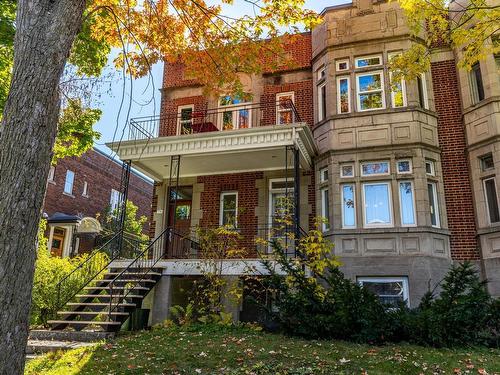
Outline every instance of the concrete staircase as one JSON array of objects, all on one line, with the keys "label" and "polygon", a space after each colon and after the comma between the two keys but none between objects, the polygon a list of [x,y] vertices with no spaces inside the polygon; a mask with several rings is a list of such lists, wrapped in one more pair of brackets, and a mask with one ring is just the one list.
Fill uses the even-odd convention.
[{"label": "concrete staircase", "polygon": [[153,288],[161,277],[161,270],[153,268],[134,268],[128,267],[120,268],[114,267],[109,269],[102,279],[95,280],[87,286],[69,302],[65,306],[62,311],[56,312],[60,319],[47,321],[52,330],[59,331],[69,329],[76,331],[86,330],[108,332],[114,332],[118,331],[134,310],[141,307],[142,301]]}]

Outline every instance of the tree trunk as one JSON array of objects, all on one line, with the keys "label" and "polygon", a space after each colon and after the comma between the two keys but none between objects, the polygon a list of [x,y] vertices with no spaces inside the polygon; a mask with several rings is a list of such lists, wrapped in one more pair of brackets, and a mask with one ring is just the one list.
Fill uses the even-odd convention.
[{"label": "tree trunk", "polygon": [[46,187],[46,183],[57,127],[60,104],[58,86],[73,41],[81,25],[83,12],[86,4],[85,0],[19,0],[17,10],[13,77],[0,128],[0,375],[14,375],[23,373],[29,321],[29,315],[36,248],[36,238]]}]

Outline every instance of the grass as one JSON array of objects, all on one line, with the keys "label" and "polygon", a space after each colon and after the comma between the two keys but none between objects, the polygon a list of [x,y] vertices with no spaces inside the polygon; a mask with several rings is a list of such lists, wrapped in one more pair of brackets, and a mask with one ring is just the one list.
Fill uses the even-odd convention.
[{"label": "grass", "polygon": [[402,344],[377,347],[338,341],[310,341],[261,332],[250,328],[211,326],[193,326],[181,328],[174,327],[121,335],[114,341],[80,349],[50,354],[27,363],[25,375],[124,374],[225,374],[231,375],[250,374],[260,375],[303,374],[436,374],[500,374],[500,350],[481,348],[459,349],[438,349]]}]

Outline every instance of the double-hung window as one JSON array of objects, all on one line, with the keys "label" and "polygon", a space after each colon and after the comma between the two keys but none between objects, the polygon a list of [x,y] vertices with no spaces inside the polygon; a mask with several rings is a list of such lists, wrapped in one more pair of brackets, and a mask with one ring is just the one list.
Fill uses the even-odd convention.
[{"label": "double-hung window", "polygon": [[[394,82],[392,72],[389,72],[389,76],[391,85],[391,104],[393,108],[405,107],[407,105],[406,92],[406,86],[404,78],[398,81],[399,82]],[[389,53],[389,60],[399,55],[401,53]]]},{"label": "double-hung window", "polygon": [[391,191],[389,182],[379,182],[375,183],[363,183],[363,200],[364,222],[364,227],[388,227],[393,225],[391,201]]},{"label": "double-hung window", "polygon": [[321,195],[321,214],[322,218],[326,221],[322,224],[323,231],[328,231],[330,228],[330,207],[329,190],[327,187],[320,189]]},{"label": "double-hung window", "polygon": [[341,185],[342,205],[342,228],[355,228],[356,226],[355,188],[355,184],[347,184]]},{"label": "double-hung window", "polygon": [[237,227],[238,205],[238,192],[223,192],[220,197],[220,211],[219,224],[222,226],[226,226]]},{"label": "double-hung window", "polygon": [[280,93],[276,95],[276,99],[277,107],[276,113],[277,117],[276,121],[278,125],[286,124],[290,124],[295,122],[294,104],[294,92],[288,92],[284,93]]},{"label": "double-hung window", "polygon": [[250,110],[251,102],[246,100],[246,95],[241,96],[237,95],[233,96],[227,95],[220,98],[219,106],[222,110],[221,113],[222,119],[220,119],[222,130],[241,129],[251,127],[251,112]]},{"label": "double-hung window", "polygon": [[413,183],[410,181],[399,181],[399,193],[401,221],[401,226],[412,226],[416,225],[415,206],[414,192]]},{"label": "double-hung window", "polygon": [[179,121],[178,128],[178,134],[180,135],[187,134],[191,134],[192,132],[194,105],[190,105],[178,106],[178,117]]},{"label": "double-hung window", "polygon": [[356,75],[357,94],[357,106],[359,111],[363,111],[381,109],[385,108],[384,80],[383,75],[383,71],[376,71],[374,72],[364,73]]},{"label": "double-hung window", "polygon": [[120,204],[122,200],[122,193],[114,189],[111,190],[110,203],[110,209],[112,214],[118,209]]},{"label": "double-hung window", "polygon": [[431,220],[431,226],[436,227],[440,227],[440,223],[439,210],[437,192],[437,187],[436,183],[432,182],[428,182],[427,186],[428,192],[429,205]]},{"label": "double-hung window", "polygon": [[489,219],[490,223],[496,223],[500,222],[500,215],[496,187],[495,179],[496,178],[493,177],[483,180],[484,189],[488,211]]},{"label": "double-hung window", "polygon": [[470,73],[470,82],[471,86],[473,103],[477,103],[481,101],[485,98],[484,89],[482,78],[481,70],[479,62],[476,62],[472,67]]},{"label": "double-hung window", "polygon": [[73,190],[74,178],[74,172],[70,170],[67,170],[66,175],[65,183],[64,188],[64,193],[69,194],[67,195],[72,195]]},{"label": "double-hung window", "polygon": [[326,117],[326,106],[327,102],[326,91],[326,82],[324,82],[319,85],[318,86],[318,93],[317,91],[318,97],[318,121],[323,121]]},{"label": "double-hung window", "polygon": [[357,279],[358,283],[376,295],[377,295],[381,302],[388,307],[397,307],[401,303],[409,304],[408,280],[407,277],[358,277]]},{"label": "double-hung window", "polygon": [[417,76],[417,83],[420,107],[425,109],[429,109],[429,103],[428,99],[426,75],[423,73],[419,76]]},{"label": "double-hung window", "polygon": [[337,77],[337,112],[340,114],[347,113],[351,112],[350,87],[350,80],[348,76],[344,76],[342,77]]}]

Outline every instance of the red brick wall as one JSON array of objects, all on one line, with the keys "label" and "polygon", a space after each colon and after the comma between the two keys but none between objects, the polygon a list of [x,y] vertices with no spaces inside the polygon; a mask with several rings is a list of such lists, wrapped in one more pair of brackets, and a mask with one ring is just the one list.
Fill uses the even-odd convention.
[{"label": "red brick wall", "polygon": [[[50,216],[57,212],[73,215],[79,215],[93,217],[102,212],[109,206],[112,188],[119,191],[120,187],[122,166],[96,151],[90,150],[79,158],[73,157],[60,160],[56,166],[54,182],[48,182],[47,189],[43,211]],[[151,212],[152,184],[131,172],[128,199],[138,206],[138,214],[149,218]],[[67,195],[63,193],[67,169],[75,173],[72,196]],[[88,183],[88,197],[82,196],[84,181]]]},{"label": "red brick wall", "polygon": [[198,177],[197,183],[204,183],[204,190],[201,194],[201,198],[200,203],[203,210],[203,215],[200,221],[200,226],[213,227],[219,225],[220,203],[220,194],[225,191],[238,191],[238,227],[241,228],[241,234],[243,238],[241,245],[247,248],[251,253],[255,248],[254,239],[256,235],[256,230],[258,223],[257,217],[255,215],[255,209],[258,205],[258,190],[256,187],[256,180],[263,178],[263,172],[249,172],[249,173],[202,176]]},{"label": "red brick wall", "polygon": [[449,60],[440,62],[432,63],[431,70],[434,90],[436,110],[438,114],[438,134],[439,144],[442,151],[441,157],[448,224],[451,234],[450,241],[452,258],[456,260],[479,259],[479,254],[476,236],[475,216],[466,148],[465,130],[462,118],[459,86],[456,69],[455,60]]}]

